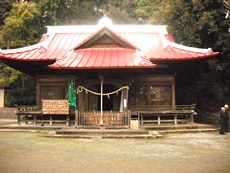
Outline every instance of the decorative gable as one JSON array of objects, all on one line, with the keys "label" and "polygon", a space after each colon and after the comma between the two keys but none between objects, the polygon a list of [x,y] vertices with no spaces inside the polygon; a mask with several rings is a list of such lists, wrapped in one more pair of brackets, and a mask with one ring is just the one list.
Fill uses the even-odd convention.
[{"label": "decorative gable", "polygon": [[123,46],[118,43],[113,39],[106,34],[105,34],[102,36],[88,47],[91,47],[89,48],[94,47],[121,47]]},{"label": "decorative gable", "polygon": [[94,34],[90,36],[83,42],[75,48],[75,50],[80,49],[82,49],[94,47],[120,47],[130,49],[139,49],[133,45],[119,35],[112,31],[108,28],[107,27],[103,27],[103,28]]}]

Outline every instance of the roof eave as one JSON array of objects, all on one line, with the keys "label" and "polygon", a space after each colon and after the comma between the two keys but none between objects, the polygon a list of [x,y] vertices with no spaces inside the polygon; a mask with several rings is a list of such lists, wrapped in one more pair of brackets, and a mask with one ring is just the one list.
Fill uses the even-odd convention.
[{"label": "roof eave", "polygon": [[122,69],[152,69],[156,67],[156,64],[151,64],[153,65],[143,66],[139,65],[141,66],[107,66],[91,67],[67,67],[59,66],[51,65],[47,66],[51,69],[64,70],[102,70],[109,69],[107,70]]},{"label": "roof eave", "polygon": [[171,61],[189,61],[202,59],[206,59],[215,57],[220,54],[218,53],[220,52],[211,52],[213,53],[203,54],[205,55],[200,55],[195,57],[191,56],[179,57],[170,58],[162,57],[150,57],[150,61],[166,61],[164,60]]}]

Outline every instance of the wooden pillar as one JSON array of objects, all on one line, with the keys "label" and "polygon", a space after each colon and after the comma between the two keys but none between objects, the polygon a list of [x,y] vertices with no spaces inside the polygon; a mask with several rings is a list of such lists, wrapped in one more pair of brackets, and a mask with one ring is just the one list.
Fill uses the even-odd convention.
[{"label": "wooden pillar", "polygon": [[161,122],[160,115],[157,115],[157,120],[159,126],[160,124],[160,120]]},{"label": "wooden pillar", "polygon": [[176,100],[175,96],[176,98],[175,93],[175,81],[174,81],[171,88],[172,88],[172,109],[175,110],[176,108],[176,104],[175,101],[176,103],[175,99]]},{"label": "wooden pillar", "polygon": [[127,111],[128,107],[127,109],[128,103],[128,89],[124,89],[123,92],[123,111]]},{"label": "wooden pillar", "polygon": [[37,115],[34,115],[33,118],[33,125],[36,125],[36,121]]},{"label": "wooden pillar", "polygon": [[75,110],[75,127],[78,127],[79,125],[79,119],[78,114],[78,110]]},{"label": "wooden pillar", "polygon": [[37,106],[41,106],[41,89],[40,84],[37,84],[36,89],[36,104]]},{"label": "wooden pillar", "polygon": [[0,88],[0,108],[3,107],[4,107],[4,88]]},{"label": "wooden pillar", "polygon": [[123,90],[121,90],[121,94],[120,105],[119,111],[122,112],[124,111],[124,105],[123,107],[124,102],[123,104],[124,98],[124,94]]},{"label": "wooden pillar", "polygon": [[54,125],[53,124],[53,117],[54,116],[50,115],[50,126]]},{"label": "wooden pillar", "polygon": [[174,114],[174,123],[176,126],[177,122],[177,114]]},{"label": "wooden pillar", "polygon": [[82,112],[84,111],[84,97],[85,91],[81,91],[83,92],[78,93],[78,98],[77,96],[78,102],[78,110]]},{"label": "wooden pillar", "polygon": [[67,115],[66,120],[66,125],[69,126],[70,126],[70,115],[71,114]]},{"label": "wooden pillar", "polygon": [[141,126],[143,126],[144,125],[143,118],[144,115],[142,113],[141,118]]},{"label": "wooden pillar", "polygon": [[99,78],[101,81],[101,93],[100,98],[101,96],[100,109],[100,125],[103,125],[103,90],[104,78],[101,74],[101,76],[99,76]]},{"label": "wooden pillar", "polygon": [[17,114],[17,119],[18,125],[21,125],[20,121],[21,119],[20,118],[20,114]]},{"label": "wooden pillar", "polygon": [[194,114],[189,115],[192,117],[190,117],[191,123],[192,125],[194,122]]}]

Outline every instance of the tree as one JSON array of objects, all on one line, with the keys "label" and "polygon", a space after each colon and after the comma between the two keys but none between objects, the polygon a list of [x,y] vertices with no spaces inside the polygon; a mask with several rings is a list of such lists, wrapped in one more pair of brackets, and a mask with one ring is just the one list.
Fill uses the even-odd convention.
[{"label": "tree", "polygon": [[136,1],[128,0],[121,1],[119,0],[109,0],[111,1],[103,0],[78,0],[74,1],[70,0],[51,0],[53,1],[47,0],[41,0],[37,2],[40,5],[41,13],[43,17],[43,21],[48,25],[55,25],[78,24],[94,24],[105,14],[113,19],[114,23],[137,23],[136,17],[134,12],[136,5]]},{"label": "tree", "polygon": [[[182,0],[166,0],[162,1],[154,0],[148,0],[152,2],[147,4],[145,0],[139,1],[137,13],[142,15],[149,23],[156,24],[163,24],[167,25],[170,32],[174,37],[177,42],[189,46],[209,48],[210,46],[215,51],[221,52],[219,57],[208,60],[210,61],[199,61],[198,63],[194,63],[178,74],[182,80],[177,82],[183,83],[182,87],[178,91],[181,96],[176,98],[181,98],[180,102],[185,103],[189,100],[193,100],[197,103],[199,108],[218,110],[222,103],[229,103],[230,80],[228,76],[230,76],[230,72],[229,68],[230,64],[230,44],[229,19],[226,19],[226,11],[223,5],[222,1],[206,0],[201,1],[199,0],[186,1]],[[143,12],[147,9],[147,13]]]},{"label": "tree", "polygon": [[110,0],[106,7],[104,7],[104,13],[110,17],[114,23],[123,24],[136,24],[144,22],[136,15],[135,10],[137,6],[137,1],[129,0],[119,1],[121,0]]},{"label": "tree", "polygon": [[[168,30],[174,37],[176,42],[189,46],[208,48],[211,47],[215,51],[221,52],[219,57],[213,58],[208,61],[200,61],[185,63],[177,73],[177,82],[183,85],[177,85],[178,103],[198,103],[198,107],[202,108],[206,107],[215,109],[224,103],[229,103],[230,93],[230,43],[229,20],[228,14],[229,8],[229,1],[225,0],[192,0],[190,1],[180,0],[104,0],[30,0],[16,2],[9,13],[4,13],[3,17],[7,16],[5,19],[5,24],[2,28],[0,35],[0,48],[9,48],[22,47],[36,43],[45,31],[45,25],[52,25],[87,24],[95,24],[105,14],[112,19],[114,23],[153,24],[163,24],[168,26]],[[1,64],[0,69],[1,76],[0,81],[5,81],[7,85],[16,79],[17,73],[5,68]],[[5,0],[3,3],[9,11],[11,5],[10,4],[13,0]],[[9,79],[14,79],[8,81],[2,77],[12,75]],[[180,86],[183,88],[178,88]]]},{"label": "tree", "polygon": [[41,23],[41,14],[38,7],[35,3],[25,2],[17,2],[13,4],[13,8],[5,19],[4,22],[5,24],[2,29],[1,34],[1,48],[11,48],[22,47],[30,45],[36,43],[41,36],[41,35],[44,31],[44,27]]},{"label": "tree", "polygon": [[4,24],[4,20],[10,11],[12,7],[12,5],[14,1],[15,0],[1,0],[0,5],[0,29]]},{"label": "tree", "polygon": [[41,0],[36,3],[40,6],[41,12],[45,25],[57,25],[78,24],[90,24],[94,23],[97,18],[102,15],[102,12],[98,11],[97,10],[95,3],[95,1],[85,0],[75,0],[77,1],[69,0],[51,0],[53,1],[47,0]]},{"label": "tree", "polygon": [[[35,3],[21,1],[14,3],[12,9],[4,20],[4,24],[1,31],[0,40],[0,48],[14,48],[27,46],[36,43],[40,39],[41,35],[44,31],[44,28],[41,22],[40,11],[38,7]],[[26,102],[23,99],[26,93],[31,93],[31,92],[35,91],[35,88],[31,89],[31,87],[27,87],[32,85],[24,85],[26,80],[31,81],[27,76],[11,68],[0,63],[0,88],[8,88],[6,91],[6,106],[14,106],[15,103],[20,102],[18,99],[21,99],[21,102]],[[27,104],[30,99],[30,103],[34,102],[33,93],[27,100]],[[10,86],[14,86],[14,90],[9,90]],[[12,94],[16,92],[14,91],[18,91],[17,94]],[[22,91],[27,90],[26,92]]]},{"label": "tree", "polygon": [[0,88],[9,87],[10,85],[11,84],[19,77],[21,73],[20,72],[13,69],[9,67],[4,65],[5,64],[0,63]]},{"label": "tree", "polygon": [[36,103],[36,79],[27,75],[23,74],[21,74],[14,82],[7,87],[5,91],[6,95],[5,100],[5,106],[10,107],[20,105],[35,105]]}]

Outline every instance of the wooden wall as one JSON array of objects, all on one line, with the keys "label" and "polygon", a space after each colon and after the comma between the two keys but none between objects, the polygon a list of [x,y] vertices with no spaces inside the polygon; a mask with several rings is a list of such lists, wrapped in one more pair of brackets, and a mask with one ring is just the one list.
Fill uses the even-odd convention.
[{"label": "wooden wall", "polygon": [[[132,83],[129,87],[128,96],[128,109],[138,109],[153,108],[167,106],[174,108],[175,106],[175,75],[136,75],[134,76],[129,76],[129,79],[126,80],[130,82],[130,78],[132,79]],[[67,99],[68,87],[68,76],[60,75],[50,76],[37,76],[37,106],[41,106],[41,99]],[[95,96],[85,92],[83,92],[78,94],[77,99],[77,103],[79,110],[83,111],[92,110],[97,110],[99,102],[98,96]],[[120,101],[121,94],[115,96],[111,96],[111,100],[113,97],[113,109],[119,111]],[[94,91],[98,91],[97,85],[100,84],[90,83],[93,81],[85,79],[86,83],[85,84],[86,87]],[[123,86],[122,80],[118,86],[119,81],[116,81],[113,86],[110,80],[110,85],[115,87],[111,90],[114,90],[120,86]],[[110,78],[113,79],[113,77]],[[78,81],[75,82],[78,83]]]},{"label": "wooden wall", "polygon": [[153,108],[152,109],[160,107],[168,107],[175,108],[175,76],[173,75],[147,75],[143,76],[135,76],[134,81],[131,87],[130,86],[129,97],[129,109],[133,110],[140,109],[144,109],[148,108],[149,109]]},{"label": "wooden wall", "polygon": [[37,106],[41,106],[41,99],[65,99],[67,98],[68,80],[68,76],[64,76],[54,75],[50,76],[46,75],[48,76],[37,76],[37,98],[36,100]]}]

